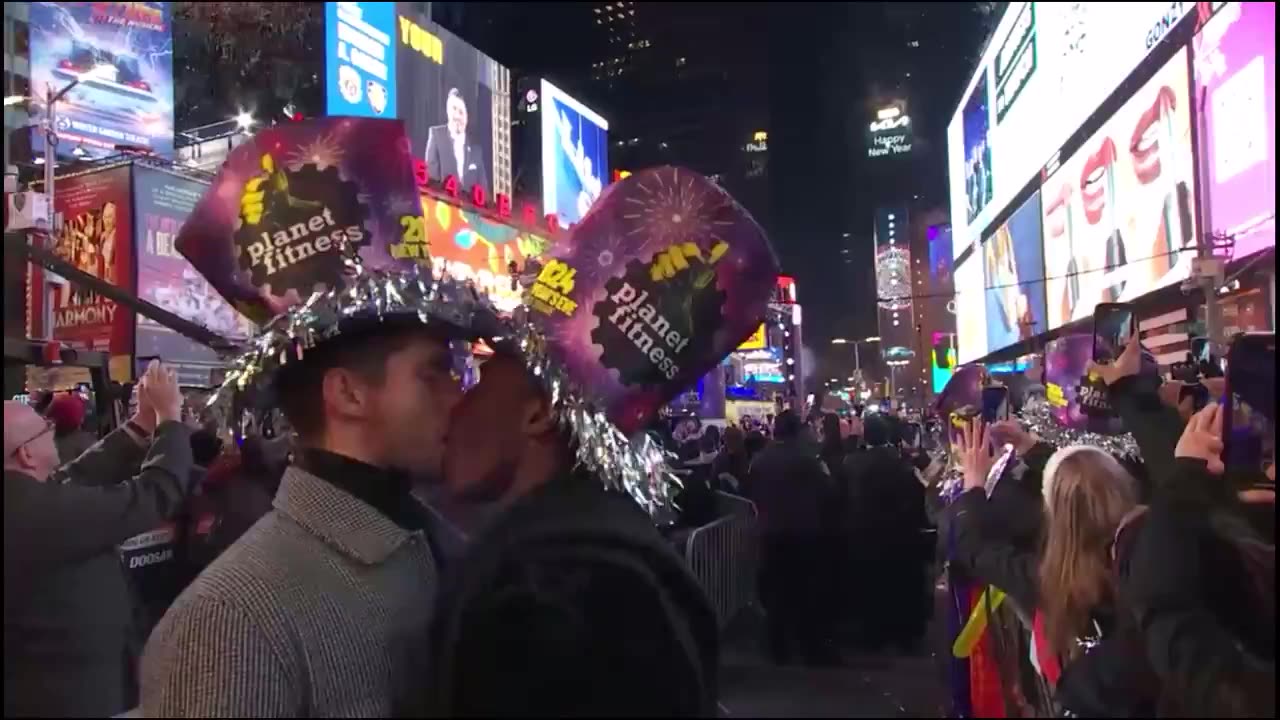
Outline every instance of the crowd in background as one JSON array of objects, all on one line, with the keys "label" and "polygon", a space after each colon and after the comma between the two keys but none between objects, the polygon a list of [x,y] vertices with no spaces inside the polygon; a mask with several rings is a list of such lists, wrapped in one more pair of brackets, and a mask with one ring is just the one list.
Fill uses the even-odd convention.
[{"label": "crowd in background", "polygon": [[[918,650],[934,611],[934,584],[944,558],[953,584],[974,589],[974,612],[986,616],[996,683],[971,688],[973,714],[1014,716],[1274,716],[1274,465],[1228,470],[1222,462],[1221,411],[1215,403],[1194,414],[1176,385],[1139,372],[1136,342],[1113,364],[1094,368],[1142,451],[1141,463],[1089,446],[1053,447],[1014,420],[954,419],[949,459],[963,477],[961,493],[947,506],[938,499],[942,468],[921,449],[921,427],[890,412],[800,415],[781,410],[768,426],[681,421],[657,430],[683,480],[676,534],[661,538],[627,499],[576,476],[545,409],[515,363],[497,362],[459,411],[444,456],[462,498],[511,499],[500,519],[465,550],[448,550],[430,520],[406,512],[398,480],[318,447],[297,396],[284,412],[304,421],[294,441],[251,436],[230,447],[185,410],[173,374],[155,364],[138,385],[129,422],[100,441],[86,429],[86,408],[73,393],[40,398],[38,408],[5,402],[5,715],[104,715],[138,705],[150,714],[412,714],[429,707],[442,714],[558,712],[705,714],[714,710],[717,640],[708,602],[671,547],[679,532],[716,520],[718,491],[746,497],[756,505],[760,547],[758,596],[766,618],[763,647],[778,664],[836,665],[848,651]],[[376,580],[381,599],[369,606],[355,567],[371,563],[422,537],[423,566]],[[366,624],[369,637],[336,647],[320,637],[339,606],[301,589],[342,579],[334,599]],[[298,490],[328,475],[334,487],[378,510],[365,521],[331,512],[320,489]],[[493,427],[512,398],[526,392],[528,410],[506,437]],[[321,562],[304,543],[355,531],[353,521],[381,529],[332,544]],[[638,667],[653,673],[659,664],[666,679],[656,695],[628,691]],[[388,610],[403,591],[421,613],[412,629]],[[406,672],[432,678],[429,696],[414,696]],[[413,647],[405,667],[383,667],[399,650],[407,639]],[[529,468],[544,468],[542,486],[518,480]],[[231,607],[265,595],[270,609]],[[1008,449],[1014,461],[993,472],[994,460]],[[427,587],[409,591],[406,577],[426,577]],[[270,554],[291,547],[295,560]],[[418,441],[409,433],[397,453]]]}]

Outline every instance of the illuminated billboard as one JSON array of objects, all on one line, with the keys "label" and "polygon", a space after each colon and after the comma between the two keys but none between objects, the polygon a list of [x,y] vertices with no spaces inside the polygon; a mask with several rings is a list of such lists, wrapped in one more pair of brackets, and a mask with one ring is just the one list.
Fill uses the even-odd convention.
[{"label": "illuminated billboard", "polygon": [[1029,338],[1046,330],[1046,319],[1043,247],[1041,233],[1042,214],[1039,192],[1031,197],[982,244],[982,255],[985,278],[985,294],[987,349],[992,352]]},{"label": "illuminated billboard", "polygon": [[[53,240],[53,253],[79,270],[107,283],[131,290],[133,286],[133,226],[130,165],[117,165],[106,169],[62,179],[57,185],[55,209],[64,216],[63,227]],[[44,333],[43,322],[46,302],[52,302],[52,338],[75,347],[128,355],[133,349],[133,321],[131,312],[86,286],[73,283],[59,284],[50,295],[39,290],[45,287],[43,269],[32,262],[29,266],[28,302],[31,309],[29,335],[38,337]]]},{"label": "illuminated billboard", "polygon": [[[133,181],[135,244],[137,251],[137,289],[140,298],[229,339],[243,341],[255,332],[253,324],[233,308],[177,250],[175,242],[179,230],[209,185],[159,169],[135,165]],[[136,358],[158,356],[176,370],[183,385],[210,385],[213,371],[226,366],[212,349],[193,341],[141,314],[136,314]]]},{"label": "illuminated billboard", "polygon": [[761,323],[759,327],[745,340],[738,346],[737,351],[743,351],[763,349],[768,346],[765,323]]},{"label": "illuminated billboard", "polygon": [[1091,316],[1097,303],[1129,301],[1189,276],[1197,239],[1188,59],[1184,48],[1163,67],[1047,178],[1042,187],[1045,267],[1052,269],[1046,281],[1048,329]]},{"label": "illuminated billboard", "polygon": [[514,266],[518,271],[523,269],[527,260],[541,256],[549,246],[547,238],[486,217],[479,213],[426,195],[422,198],[424,218],[423,231],[434,268],[438,272],[446,272],[459,279],[473,281],[479,289],[488,293],[500,311],[509,311],[521,302],[522,291],[513,286],[510,270]]},{"label": "illuminated billboard", "polygon": [[871,158],[896,156],[910,153],[913,143],[913,127],[904,102],[899,102],[878,110],[875,117],[869,122],[866,135],[867,155]]},{"label": "illuminated billboard", "polygon": [[434,182],[450,181],[464,195],[493,199],[496,191],[509,192],[511,168],[509,140],[509,71],[488,56],[418,13],[416,3],[326,2],[326,110],[327,114],[401,118],[406,123],[411,154],[425,164],[425,174]]},{"label": "illuminated billboard", "polygon": [[544,79],[541,83],[541,179],[544,213],[556,213],[561,223],[566,225],[578,222],[586,213],[602,191],[608,177],[607,151],[608,147],[608,124],[606,120]]},{"label": "illuminated billboard", "polygon": [[326,90],[326,114],[373,117],[398,117],[395,47],[396,27],[396,2],[326,2],[325,6]]},{"label": "illuminated billboard", "polygon": [[1275,246],[1276,151],[1275,146],[1275,2],[1228,2],[1194,38],[1194,61],[1197,98],[1202,100],[1204,127],[1202,141],[1207,186],[1202,196],[1207,199],[1206,220],[1209,230],[1235,237],[1233,255],[1240,258]]},{"label": "illuminated billboard", "polygon": [[954,270],[957,333],[956,350],[958,364],[966,364],[987,355],[987,345],[985,299],[982,259],[980,253],[972,253],[958,260]]},{"label": "illuminated billboard", "polygon": [[948,127],[947,136],[954,251],[957,256],[975,243],[989,224],[1038,173],[1051,158],[1163,39],[1168,32],[1197,4],[1186,2],[1114,3],[1090,2],[1072,3],[1010,2]]},{"label": "illuminated billboard", "polygon": [[908,218],[907,211],[901,208],[877,210],[875,218],[875,273],[878,303],[878,323],[882,354],[886,357],[903,358],[914,356],[915,339],[915,312],[913,303],[911,275],[912,261],[907,239]]},{"label": "illuminated billboard", "polygon": [[31,88],[39,97],[77,83],[57,105],[58,153],[91,158],[117,154],[117,145],[143,149],[168,158],[173,152],[173,49],[169,2],[32,2],[29,17]]}]

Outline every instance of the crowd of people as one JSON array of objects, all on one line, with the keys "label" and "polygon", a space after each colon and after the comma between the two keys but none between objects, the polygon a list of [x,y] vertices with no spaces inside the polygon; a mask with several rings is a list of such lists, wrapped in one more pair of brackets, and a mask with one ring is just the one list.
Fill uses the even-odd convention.
[{"label": "crowd of people", "polygon": [[758,595],[767,618],[765,650],[776,664],[839,665],[844,650],[874,651],[918,648],[932,613],[933,526],[926,508],[925,457],[909,440],[911,424],[892,412],[863,414],[858,407],[845,418],[833,413],[812,413],[804,420],[792,409],[768,416],[769,428],[754,421],[698,427],[692,419],[679,419],[671,447],[684,473],[677,527],[694,528],[717,519],[716,491],[745,497],[755,503],[759,536]]},{"label": "crowd of people", "polygon": [[[627,495],[609,491],[580,469],[546,392],[518,358],[497,353],[465,393],[451,370],[446,341],[420,326],[376,328],[355,341],[323,346],[276,379],[276,398],[293,437],[249,436],[229,445],[190,419],[172,371],[153,363],[137,386],[129,422],[86,449],[83,408],[55,397],[41,409],[5,402],[5,716],[110,716],[137,706],[145,716],[713,715],[718,697],[719,631],[714,610],[672,543]],[[986,608],[1001,682],[973,707],[1008,716],[1274,716],[1274,465],[1244,477],[1223,476],[1220,409],[1213,403],[1194,415],[1169,386],[1140,372],[1136,343],[1116,363],[1095,368],[1142,451],[1142,463],[1122,462],[1097,446],[1052,447],[1015,421],[963,421],[950,451],[963,476],[963,492],[945,508],[937,502],[939,472],[918,449],[913,426],[890,413],[839,416],[780,411],[769,433],[733,425],[668,436],[684,481],[678,526],[696,527],[716,517],[715,491],[745,496],[757,505],[760,546],[758,596],[768,621],[764,649],[777,664],[838,665],[845,650],[917,649],[934,612],[935,557],[944,555],[953,579],[1000,590],[1004,605]],[[423,480],[454,502],[498,509],[464,541],[418,498]],[[1015,460],[991,483],[997,448],[1012,448]]]},{"label": "crowd of people", "polygon": [[[67,464],[60,459],[54,421],[21,402],[5,402],[5,716],[111,716],[133,709],[144,716],[325,716],[715,714],[718,691],[718,627],[706,594],[644,509],[577,467],[568,434],[551,409],[551,398],[518,358],[500,355],[485,362],[483,377],[464,394],[446,339],[416,323],[403,327],[374,326],[356,342],[330,343],[278,376],[275,400],[292,429],[290,441],[248,437],[230,447],[185,419],[174,373],[157,364],[150,367],[136,388],[137,405],[128,422]],[[455,501],[499,508],[466,542],[419,499],[422,480]]]},{"label": "crowd of people", "polygon": [[[1093,445],[1053,448],[1011,420],[985,425],[979,418],[961,425],[954,455],[963,470],[963,492],[943,515],[952,572],[984,589],[975,611],[989,621],[997,683],[971,690],[974,715],[1105,717],[1275,717],[1274,635],[1274,465],[1226,469],[1223,460],[1222,408],[1214,402],[1192,415],[1180,392],[1163,389],[1160,377],[1141,371],[1141,346],[1134,340],[1116,362],[1090,369],[1107,383],[1109,401],[1139,444],[1141,462],[1124,461]],[[1016,460],[1003,472],[992,470],[997,448],[1012,447]],[[1005,600],[994,601],[995,587]]]}]

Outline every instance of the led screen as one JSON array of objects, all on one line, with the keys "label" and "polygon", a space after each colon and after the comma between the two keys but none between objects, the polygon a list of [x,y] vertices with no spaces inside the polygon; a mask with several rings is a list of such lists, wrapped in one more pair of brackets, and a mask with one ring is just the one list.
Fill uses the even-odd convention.
[{"label": "led screen", "polygon": [[982,244],[982,252],[986,291],[985,299],[987,344],[988,351],[992,352],[1033,336],[1046,330],[1044,268],[1042,249],[1040,196],[1037,192],[1027,201]]},{"label": "led screen", "polygon": [[608,176],[607,154],[608,144],[608,124],[606,120],[544,79],[541,83],[542,105],[541,137],[542,145],[541,159],[544,214],[556,213],[562,225],[577,223],[585,214],[602,191]]},{"label": "led screen", "polygon": [[1193,40],[1197,96],[1203,99],[1205,135],[1201,145],[1205,153],[1208,229],[1234,237],[1233,257],[1243,257],[1275,245],[1275,218],[1276,177],[1275,158],[1275,3],[1266,2],[1227,3]]},{"label": "led screen", "polygon": [[1049,270],[1046,284],[1048,329],[1091,316],[1097,303],[1128,301],[1189,276],[1189,272],[1196,239],[1188,63],[1185,49],[1176,55],[1045,181],[1043,188],[1045,265]]},{"label": "led screen", "polygon": [[76,82],[57,105],[58,154],[92,158],[118,154],[117,145],[138,148],[166,157],[173,154],[173,48],[169,2],[34,2],[30,4],[29,22],[31,87],[42,96],[48,89],[56,93]]},{"label": "led screen", "polygon": [[1114,91],[1196,3],[1178,2],[1107,3],[1099,2],[1068,3],[1010,2],[948,128],[948,159],[955,256],[974,244],[992,221]]}]

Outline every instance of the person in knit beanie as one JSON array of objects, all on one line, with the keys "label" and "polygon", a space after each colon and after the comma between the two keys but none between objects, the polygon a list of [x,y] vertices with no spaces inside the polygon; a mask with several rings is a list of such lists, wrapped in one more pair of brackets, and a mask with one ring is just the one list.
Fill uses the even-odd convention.
[{"label": "person in knit beanie", "polygon": [[85,402],[77,393],[71,392],[57,394],[50,403],[45,413],[46,417],[54,423],[55,443],[58,449],[60,461],[65,464],[77,458],[91,447],[96,440],[94,436],[82,428],[86,413]]}]

